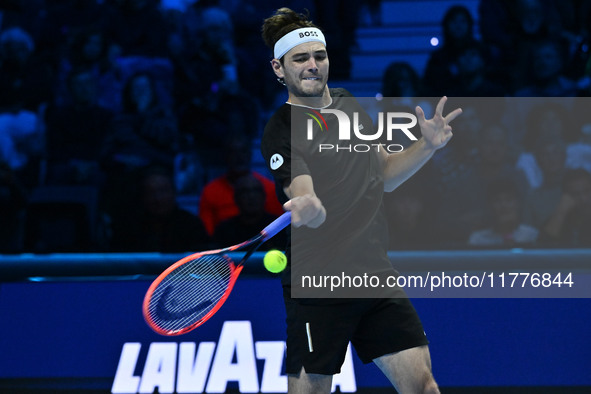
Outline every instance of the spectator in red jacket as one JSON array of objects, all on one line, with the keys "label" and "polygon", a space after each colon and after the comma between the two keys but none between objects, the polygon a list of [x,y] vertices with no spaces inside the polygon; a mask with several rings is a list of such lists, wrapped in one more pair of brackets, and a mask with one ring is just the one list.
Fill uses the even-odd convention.
[{"label": "spectator in red jacket", "polygon": [[226,149],[226,173],[205,185],[200,198],[199,214],[209,234],[212,235],[216,226],[222,221],[238,214],[239,210],[234,200],[234,188],[237,180],[246,175],[252,174],[255,177],[263,184],[266,198],[265,203],[265,209],[268,213],[278,216],[283,213],[283,209],[276,196],[274,183],[270,180],[257,172],[252,170],[251,165],[251,147],[248,139],[238,135],[230,140]]}]

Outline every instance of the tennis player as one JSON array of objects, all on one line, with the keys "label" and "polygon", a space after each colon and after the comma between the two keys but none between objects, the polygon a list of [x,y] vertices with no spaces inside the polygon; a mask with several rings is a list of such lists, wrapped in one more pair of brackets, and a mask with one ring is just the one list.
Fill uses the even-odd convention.
[{"label": "tennis player", "polygon": [[[264,22],[262,28],[263,39],[273,52],[271,66],[278,80],[287,87],[288,101],[277,110],[265,127],[261,149],[276,183],[278,197],[292,213],[292,241],[296,236],[306,244],[300,257],[314,260],[315,267],[346,265],[370,272],[391,266],[387,256],[387,228],[382,201],[383,192],[393,190],[410,177],[439,149],[445,146],[452,136],[450,122],[462,112],[459,108],[443,117],[445,97],[440,100],[432,119],[426,119],[422,108],[416,107],[416,113],[422,137],[403,152],[392,154],[376,147],[365,153],[319,152],[318,143],[338,144],[338,132],[317,133],[312,140],[294,137],[307,134],[304,121],[301,129],[293,130],[295,118],[324,109],[350,110],[352,95],[344,89],[328,88],[329,60],[324,34],[304,15],[282,7]],[[364,363],[375,362],[400,393],[440,393],[433,377],[427,339],[420,320],[407,297],[348,298],[336,299],[291,297],[296,246],[288,246],[289,264],[282,277],[287,317],[287,368],[289,393],[330,393],[333,375],[339,372],[350,341]],[[360,125],[373,128],[370,117],[359,106]],[[327,130],[339,129],[334,116],[324,116]],[[338,235],[326,237],[326,233]]]}]

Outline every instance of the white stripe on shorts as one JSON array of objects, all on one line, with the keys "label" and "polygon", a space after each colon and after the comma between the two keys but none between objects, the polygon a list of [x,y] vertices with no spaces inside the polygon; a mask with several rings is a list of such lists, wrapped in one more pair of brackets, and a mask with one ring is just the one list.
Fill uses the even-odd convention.
[{"label": "white stripe on shorts", "polygon": [[306,330],[308,342],[309,350],[309,352],[313,352],[313,346],[311,334],[310,327],[310,323],[308,322],[306,322]]}]

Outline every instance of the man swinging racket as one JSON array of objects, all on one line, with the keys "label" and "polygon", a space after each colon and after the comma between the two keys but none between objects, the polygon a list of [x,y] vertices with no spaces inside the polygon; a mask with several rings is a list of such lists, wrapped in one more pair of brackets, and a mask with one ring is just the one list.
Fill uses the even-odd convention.
[{"label": "man swinging racket", "polygon": [[[401,153],[390,153],[375,143],[370,151],[356,152],[351,151],[331,152],[322,151],[319,144],[331,145],[338,144],[340,120],[335,114],[351,113],[351,105],[364,132],[369,132],[374,128],[369,117],[346,90],[328,88],[329,59],[324,34],[306,16],[283,7],[263,22],[262,38],[274,53],[271,65],[277,79],[288,88],[288,101],[277,110],[265,127],[261,149],[276,182],[278,196],[292,215],[291,243],[287,250],[289,265],[282,278],[287,316],[287,368],[289,393],[330,393],[333,374],[339,373],[350,341],[364,364],[374,361],[400,393],[440,393],[433,377],[427,339],[420,320],[413,306],[401,290],[394,297],[348,297],[334,298],[293,296],[295,272],[300,272],[300,260],[307,268],[321,274],[325,268],[348,267],[354,272],[388,272],[392,269],[387,256],[387,224],[383,210],[382,195],[395,189],[423,166],[437,150],[445,146],[452,136],[450,122],[462,112],[459,108],[444,116],[445,97],[440,100],[432,119],[426,119],[422,108],[416,107],[416,114],[422,137]],[[311,135],[311,126],[324,130]],[[356,142],[353,135],[349,142]]]}]

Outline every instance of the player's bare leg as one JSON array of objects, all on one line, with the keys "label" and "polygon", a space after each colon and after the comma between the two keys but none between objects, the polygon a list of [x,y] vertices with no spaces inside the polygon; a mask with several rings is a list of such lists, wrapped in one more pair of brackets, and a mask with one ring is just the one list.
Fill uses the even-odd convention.
[{"label": "player's bare leg", "polygon": [[421,346],[394,353],[385,355],[373,360],[374,362],[386,376],[398,391],[401,394],[439,394],[440,392],[431,372],[431,363],[429,351],[427,346]]},{"label": "player's bare leg", "polygon": [[315,394],[330,393],[332,385],[332,375],[308,374],[305,371],[303,367],[299,374],[288,374],[288,394]]}]

